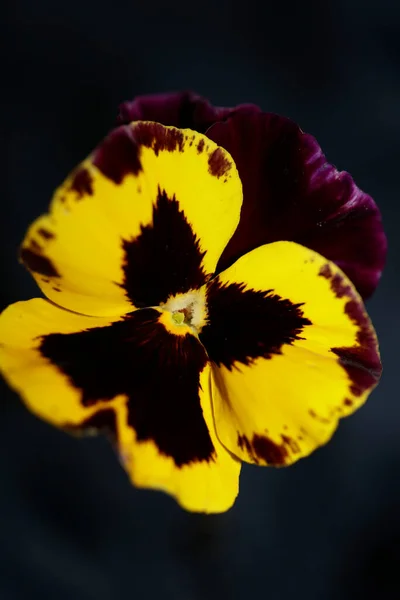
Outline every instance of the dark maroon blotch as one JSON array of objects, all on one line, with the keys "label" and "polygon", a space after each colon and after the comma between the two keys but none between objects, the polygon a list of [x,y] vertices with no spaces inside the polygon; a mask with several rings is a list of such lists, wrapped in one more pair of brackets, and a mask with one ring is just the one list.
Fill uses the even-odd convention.
[{"label": "dark maroon blotch", "polygon": [[205,143],[204,140],[205,139],[201,139],[198,144],[197,147],[197,151],[199,154],[203,152]]},{"label": "dark maroon blotch", "polygon": [[257,463],[261,460],[270,465],[280,466],[285,464],[289,455],[288,451],[285,445],[286,441],[284,439],[282,444],[278,444],[272,441],[269,437],[262,435],[254,434],[251,441],[244,435],[238,435],[237,443],[242,450],[246,450],[249,455],[254,462]]},{"label": "dark maroon blotch", "polygon": [[319,270],[319,275],[324,277],[330,281],[330,286],[336,297],[341,298],[345,296],[351,296],[352,292],[351,290],[351,286],[348,284],[340,273],[333,273],[329,265],[330,264],[326,264]]},{"label": "dark maroon blotch", "polygon": [[350,390],[354,395],[359,396],[368,389],[377,383],[382,370],[375,337],[372,331],[371,325],[363,309],[362,305],[356,297],[351,287],[339,273],[334,274],[328,264],[321,268],[319,274],[329,280],[332,290],[338,298],[347,297],[349,299],[345,306],[345,311],[351,320],[358,328],[356,343],[353,347],[339,347],[331,348],[331,351],[338,356],[340,365],[345,369],[350,380]]},{"label": "dark maroon blotch", "polygon": [[358,328],[355,345],[351,347],[337,347],[331,348],[331,351],[338,356],[340,365],[345,369],[350,380],[350,390],[354,395],[359,396],[378,382],[382,371],[382,367],[379,355],[377,342],[368,318],[364,312],[362,306],[353,295],[351,291],[346,295],[351,299],[346,303],[345,312]]},{"label": "dark maroon blotch", "polygon": [[345,369],[350,380],[350,391],[356,396],[360,396],[364,392],[376,384],[379,380],[381,372],[381,367],[379,359],[377,359],[372,349],[358,346],[352,347],[332,348],[331,351],[338,356],[340,365]]},{"label": "dark maroon blotch", "polygon": [[42,248],[38,242],[34,239],[32,238],[30,241],[30,247],[32,251],[35,251],[39,253],[42,252]]},{"label": "dark maroon blotch", "polygon": [[60,277],[60,275],[53,264],[50,259],[46,257],[39,254],[33,250],[29,248],[22,248],[20,253],[20,257],[25,266],[29,269],[35,273],[42,275],[46,277]]},{"label": "dark maroon blotch", "polygon": [[206,348],[211,360],[219,366],[223,365],[230,370],[238,362],[249,366],[257,358],[262,357],[270,360],[274,355],[281,353],[282,346],[286,344],[291,345],[296,339],[300,339],[304,328],[311,324],[310,320],[304,316],[301,305],[293,303],[274,294],[272,290],[260,291],[245,289],[245,284],[222,284],[217,276],[208,284],[207,293],[208,323],[202,330],[199,337]]},{"label": "dark maroon blotch", "polygon": [[156,306],[166,301],[169,296],[184,292],[201,287],[207,280],[202,264],[203,258],[205,253],[201,251],[199,240],[193,231],[175,196],[169,198],[164,190],[159,190],[157,198],[153,208],[153,217],[151,225],[141,226],[141,232],[135,239],[122,241],[125,254],[123,265],[124,279],[122,286],[133,305],[137,307]]},{"label": "dark maroon blotch", "polygon": [[[160,313],[153,309],[143,309],[132,313],[123,320],[102,328],[95,328],[71,334],[51,334],[43,337],[39,347],[39,352],[70,380],[71,385],[80,391],[82,405],[87,406],[103,405],[107,409],[107,402],[119,395],[127,396],[128,424],[135,430],[138,441],[153,441],[161,453],[172,458],[178,467],[197,461],[215,461],[215,451],[203,415],[199,399],[200,375],[208,360],[203,347],[193,335],[175,336],[167,331],[159,321]],[[105,425],[103,421],[91,422],[89,426],[97,427]],[[101,414],[94,419],[103,419]],[[108,417],[105,424],[109,424]]]},{"label": "dark maroon blotch", "polygon": [[257,456],[268,464],[275,465],[284,465],[288,456],[288,452],[285,446],[277,444],[267,437],[265,436],[253,435],[252,446],[254,451]]},{"label": "dark maroon blotch", "polygon": [[289,436],[282,434],[281,436],[283,444],[288,447],[289,447],[292,452],[294,453],[298,453],[300,452],[300,448],[298,444],[294,439]]},{"label": "dark maroon blotch", "polygon": [[158,123],[137,123],[134,127],[134,135],[138,144],[147,147],[152,148],[157,157],[160,151],[165,151],[172,152],[176,150],[182,152],[184,148],[184,134],[179,129],[168,129]]},{"label": "dark maroon blotch", "polygon": [[93,180],[91,175],[87,169],[81,166],[73,175],[71,186],[71,190],[75,191],[80,199],[88,195],[93,195]]},{"label": "dark maroon blotch", "polygon": [[241,450],[245,450],[247,451],[250,456],[252,452],[251,444],[245,435],[242,435],[238,434],[237,444]]},{"label": "dark maroon blotch", "polygon": [[51,232],[44,228],[39,228],[38,230],[38,234],[42,236],[44,239],[49,240],[54,238],[55,237],[54,233]]},{"label": "dark maroon blotch", "polygon": [[117,184],[121,184],[125,177],[130,174],[137,175],[141,170],[140,153],[138,144],[136,140],[131,126],[121,126],[111,132],[93,153],[93,164],[109,179]]},{"label": "dark maroon blotch", "polygon": [[231,161],[227,157],[221,148],[217,148],[210,154],[208,160],[209,170],[210,174],[218,178],[226,175],[231,168]]}]

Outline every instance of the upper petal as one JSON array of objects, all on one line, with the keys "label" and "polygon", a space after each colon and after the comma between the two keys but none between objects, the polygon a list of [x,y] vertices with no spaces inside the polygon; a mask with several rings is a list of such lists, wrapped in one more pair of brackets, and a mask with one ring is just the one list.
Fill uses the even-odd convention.
[{"label": "upper petal", "polygon": [[338,171],[327,162],[319,146],[313,137],[302,132],[296,124],[286,118],[266,113],[243,113],[230,116],[224,123],[217,123],[207,131],[207,136],[228,150],[236,162],[243,185],[244,200],[239,226],[224,252],[218,265],[218,271],[224,270],[243,254],[263,244],[281,240],[294,241],[316,251],[337,264],[353,282],[362,297],[368,297],[375,289],[384,265],[386,253],[386,241],[379,211],[372,198],[358,188],[348,173]]},{"label": "upper petal", "polygon": [[67,179],[55,194],[49,213],[39,218],[29,229],[22,246],[21,257],[48,298],[68,309],[91,315],[123,314],[137,307],[157,305],[166,301],[168,297],[202,285],[215,268],[221,254],[238,223],[242,198],[242,188],[235,165],[227,152],[202,135],[190,130],[180,130],[148,122],[141,122],[116,128]]},{"label": "upper petal", "polygon": [[139,120],[147,120],[182,128],[189,128],[204,134],[211,125],[238,112],[260,112],[259,108],[252,104],[243,104],[233,108],[214,107],[204,98],[190,91],[173,93],[155,94],[141,96],[120,104],[118,122],[123,124]]},{"label": "upper petal", "polygon": [[362,405],[379,379],[381,368],[376,337],[359,296],[350,282],[336,266],[314,252],[292,242],[276,242],[256,249],[241,258],[207,285],[208,323],[199,336],[214,364],[212,397],[217,434],[224,445],[241,459],[262,464],[289,464],[308,454],[331,438],[340,418],[349,414]]}]

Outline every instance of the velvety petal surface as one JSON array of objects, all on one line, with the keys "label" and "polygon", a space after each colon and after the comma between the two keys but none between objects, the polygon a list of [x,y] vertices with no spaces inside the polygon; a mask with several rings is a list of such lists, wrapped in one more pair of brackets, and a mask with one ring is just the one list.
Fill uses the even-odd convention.
[{"label": "velvety petal surface", "polygon": [[216,122],[224,120],[233,114],[249,112],[260,112],[259,108],[252,104],[243,104],[233,108],[214,107],[204,98],[190,91],[172,93],[152,94],[140,96],[131,101],[124,102],[120,107],[118,122],[122,124],[127,124],[133,121],[142,120],[154,121],[180,128],[188,128],[203,133]]},{"label": "velvety petal surface", "polygon": [[41,298],[9,306],[0,317],[0,367],[9,384],[19,392],[29,408],[40,417],[70,432],[83,433],[102,431],[112,440],[133,482],[138,486],[156,488],[171,494],[188,510],[214,512],[226,511],[233,503],[237,494],[240,463],[229,454],[217,439],[211,413],[210,384],[210,368],[205,350],[187,326],[174,326],[171,314],[152,309],[138,310],[117,320],[81,316],[62,309]]},{"label": "velvety petal surface", "polygon": [[228,154],[203,135],[189,130],[180,130],[145,121],[116,128],[103,142],[67,179],[57,191],[48,213],[38,219],[30,228],[22,245],[21,259],[30,270],[46,296],[59,305],[82,314],[106,316],[125,313],[139,307],[158,305],[170,297],[201,286],[214,271],[219,257],[238,224],[243,191],[235,165]]},{"label": "velvety petal surface", "polygon": [[213,125],[207,132],[207,136],[229,151],[235,161],[243,184],[244,199],[239,226],[220,259],[217,271],[222,271],[228,267],[239,257],[260,245],[277,241],[294,241],[319,253],[335,263],[347,274],[363,297],[368,297],[375,289],[384,265],[386,253],[386,242],[379,211],[372,198],[358,188],[348,173],[339,171],[327,162],[316,140],[303,132],[295,123],[286,118],[271,114],[254,111],[232,115],[224,122]]},{"label": "velvety petal surface", "polygon": [[214,417],[219,438],[230,451],[243,460],[259,464],[282,465],[293,463],[330,439],[341,417],[347,416],[363,404],[379,379],[381,368],[375,332],[365,312],[361,299],[350,282],[336,266],[317,253],[291,242],[277,242],[256,249],[244,256],[207,285],[208,325],[203,328],[200,337],[213,364],[212,391]]}]

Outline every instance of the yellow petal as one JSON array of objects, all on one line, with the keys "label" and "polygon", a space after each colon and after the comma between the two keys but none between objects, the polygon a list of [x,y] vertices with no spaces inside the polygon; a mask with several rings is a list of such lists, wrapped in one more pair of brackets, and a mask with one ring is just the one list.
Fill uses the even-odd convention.
[{"label": "yellow petal", "polygon": [[81,390],[74,386],[70,379],[58,366],[47,359],[40,349],[43,342],[43,336],[83,332],[90,329],[107,327],[111,322],[109,318],[87,317],[64,310],[43,299],[35,299],[25,302],[19,302],[8,307],[0,316],[0,369],[8,383],[20,394],[31,411],[53,424],[62,427],[80,425],[100,408],[89,403],[83,404]]},{"label": "yellow petal", "polygon": [[117,320],[74,314],[41,299],[11,305],[0,316],[0,368],[9,384],[20,394],[29,408],[42,419],[73,433],[88,433],[103,431],[111,438],[132,481],[139,486],[160,489],[172,494],[184,508],[195,511],[219,512],[229,509],[237,496],[240,463],[227,452],[216,437],[211,412],[210,387],[210,368],[205,350],[187,325],[174,323],[171,313],[153,309],[138,310]]},{"label": "yellow petal", "polygon": [[277,242],[257,249],[244,256],[207,286],[209,325],[199,334],[213,363],[212,394],[216,429],[221,442],[234,454],[244,460],[260,464],[287,465],[307,455],[330,439],[341,417],[348,415],[362,405],[380,377],[380,362],[376,337],[361,300],[351,283],[337,267],[311,250],[290,242]]},{"label": "yellow petal", "polygon": [[[136,435],[133,429],[127,425],[128,419],[128,410],[119,412],[119,424],[121,440],[121,452],[124,459],[124,463],[133,483],[139,487],[156,489],[170,494],[175,497],[179,504],[187,510],[196,512],[219,513],[228,510],[233,504],[238,493],[240,466],[240,462],[230,455],[219,441],[216,435],[212,415],[210,391],[210,366],[206,365],[200,376],[200,400],[204,418],[207,425],[214,450],[210,460],[194,460],[187,464],[179,465],[172,458],[161,453],[153,441],[137,441]],[[191,431],[186,431],[189,436]]]},{"label": "yellow petal", "polygon": [[215,269],[216,263],[238,223],[242,199],[242,188],[236,168],[230,156],[206,137],[191,130],[180,130],[149,122],[138,122],[115,129],[94,152],[73,172],[56,192],[48,214],[43,215],[31,226],[22,245],[21,258],[32,273],[45,295],[59,305],[82,314],[106,316],[128,313],[135,307],[158,305],[173,296],[201,286]]}]

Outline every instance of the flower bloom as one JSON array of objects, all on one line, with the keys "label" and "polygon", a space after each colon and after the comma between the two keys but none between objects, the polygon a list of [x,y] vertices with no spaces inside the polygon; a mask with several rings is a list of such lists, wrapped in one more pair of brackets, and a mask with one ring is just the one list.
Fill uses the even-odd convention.
[{"label": "flower bloom", "polygon": [[317,142],[288,120],[247,105],[231,109],[216,109],[192,93],[142,97],[121,107],[120,124],[58,188],[48,212],[32,224],[22,244],[21,258],[48,299],[35,299],[10,305],[0,317],[0,369],[34,413],[71,433],[105,432],[114,444],[134,485],[165,490],[188,510],[214,512],[228,510],[237,496],[241,461],[262,465],[287,466],[330,440],[340,418],[355,412],[378,382],[381,370],[377,339],[361,300],[374,290],[384,263],[386,246],[379,213],[372,199],[357,188],[350,176],[327,164]]}]

